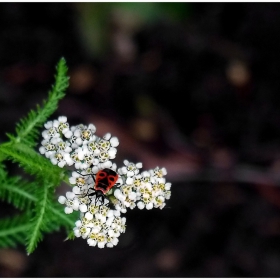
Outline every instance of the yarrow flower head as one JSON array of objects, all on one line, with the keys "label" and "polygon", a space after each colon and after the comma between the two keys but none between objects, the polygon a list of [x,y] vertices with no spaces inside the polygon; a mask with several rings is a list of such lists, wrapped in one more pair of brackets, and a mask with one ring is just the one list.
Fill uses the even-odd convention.
[{"label": "yarrow flower head", "polygon": [[171,183],[167,182],[164,177],[167,173],[166,169],[157,167],[147,171],[140,171],[142,167],[142,163],[133,163],[126,160],[123,161],[124,165],[118,168],[112,161],[116,156],[119,143],[118,138],[108,133],[101,137],[95,134],[96,128],[93,124],[85,125],[70,126],[65,116],[61,116],[57,120],[49,121],[44,125],[45,129],[42,133],[43,138],[39,151],[54,164],[62,168],[65,166],[73,166],[75,170],[73,171],[69,181],[72,186],[72,191],[68,191],[65,195],[58,198],[58,202],[65,205],[64,213],[69,214],[75,211],[79,211],[80,215],[80,219],[75,223],[73,230],[76,237],[81,237],[87,240],[88,246],[96,246],[100,248],[109,247],[113,247],[118,244],[120,234],[125,232],[126,224],[126,218],[121,216],[128,211],[126,210],[136,208],[149,210],[153,208],[157,208],[162,209],[171,195]]}]

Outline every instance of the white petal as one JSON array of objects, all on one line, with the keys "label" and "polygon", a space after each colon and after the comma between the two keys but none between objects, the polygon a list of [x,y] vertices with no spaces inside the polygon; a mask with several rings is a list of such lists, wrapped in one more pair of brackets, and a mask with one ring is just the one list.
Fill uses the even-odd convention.
[{"label": "white petal", "polygon": [[73,200],[73,205],[72,206],[73,210],[78,211],[80,203],[79,205],[79,203],[78,199],[74,199],[76,200]]},{"label": "white petal", "polygon": [[67,161],[63,160],[62,161],[58,163],[58,165],[61,169],[62,168],[65,166],[66,162]]},{"label": "white petal", "polygon": [[111,225],[114,219],[114,217],[109,217],[106,222],[107,227],[108,226],[112,226]]},{"label": "white petal", "polygon": [[58,201],[59,203],[64,204],[66,202],[66,198],[63,196],[59,196]]},{"label": "white petal", "polygon": [[112,149],[111,149],[108,151],[109,159],[113,159],[116,158],[116,151],[112,151]]},{"label": "white petal", "polygon": [[80,229],[74,229],[74,234],[76,237],[80,237],[81,235],[80,231],[78,230]]},{"label": "white petal", "polygon": [[66,198],[70,200],[74,199],[75,195],[73,192],[66,192]]},{"label": "white petal", "polygon": [[82,149],[78,149],[77,153],[78,151],[78,156],[79,160],[83,160],[84,158],[84,151],[83,153]]},{"label": "white petal", "polygon": [[118,238],[115,237],[112,241],[113,245],[116,246],[117,245],[119,241]]},{"label": "white petal", "polygon": [[165,186],[165,190],[170,190],[171,186],[171,183],[166,183]]},{"label": "white petal", "polygon": [[72,190],[73,190],[73,193],[77,195],[80,194],[80,188],[76,186],[74,186]]},{"label": "white petal", "polygon": [[146,207],[147,210],[151,210],[153,207],[153,203],[151,202],[147,204]]},{"label": "white petal", "polygon": [[136,163],[136,167],[139,169],[142,168],[142,163],[140,162],[138,163]]},{"label": "white petal", "polygon": [[70,184],[72,184],[72,185],[76,184],[76,179],[74,177],[70,177],[69,180]]},{"label": "white petal", "polygon": [[142,201],[141,201],[137,203],[137,207],[141,210],[144,209],[145,205]]},{"label": "white petal", "polygon": [[81,132],[80,129],[76,129],[74,132],[74,136],[79,137],[81,136]]},{"label": "white petal", "polygon": [[131,192],[128,196],[130,200],[135,200],[136,196],[136,193],[135,192]]},{"label": "white petal", "polygon": [[111,169],[115,171],[116,171],[117,167],[116,163],[113,163]]},{"label": "white petal", "polygon": [[75,171],[72,172],[72,177],[78,178],[79,176],[80,178],[80,174]]},{"label": "white petal", "polygon": [[163,185],[166,181],[166,179],[164,178],[159,178],[157,179],[158,183],[162,184],[163,182]]},{"label": "white petal", "polygon": [[161,170],[162,170],[162,174],[165,175],[167,174],[167,172],[166,168],[163,167]]},{"label": "white petal", "polygon": [[64,123],[67,122],[67,117],[65,116],[60,116],[59,118],[58,116],[58,120],[60,123]]},{"label": "white petal", "polygon": [[83,142],[81,138],[80,137],[76,139],[77,146],[78,144],[79,146],[83,144]]},{"label": "white petal", "polygon": [[133,178],[129,177],[126,179],[126,184],[130,185],[133,184]]},{"label": "white petal", "polygon": [[112,162],[111,161],[107,161],[103,163],[104,168],[111,168],[112,164]]},{"label": "white petal", "polygon": [[48,129],[52,127],[53,123],[52,121],[48,121],[48,122],[44,124],[45,128]]},{"label": "white petal", "polygon": [[87,242],[89,246],[96,246],[97,242],[97,241],[94,240],[89,238],[88,240],[87,238]]},{"label": "white petal", "polygon": [[162,206],[161,204],[159,208],[162,209],[165,207],[166,203],[162,203]]},{"label": "white petal", "polygon": [[85,204],[81,204],[79,207],[79,210],[84,213],[85,212],[87,212],[87,206]]},{"label": "white petal", "polygon": [[92,228],[92,233],[96,233],[95,234],[100,232],[101,228],[99,227],[96,227]]},{"label": "white petal", "polygon": [[104,216],[100,216],[99,219],[102,224],[106,223],[106,217]]},{"label": "white petal", "polygon": [[95,165],[92,169],[92,173],[95,174],[99,171],[99,168],[96,166]]},{"label": "white petal", "polygon": [[73,134],[73,132],[69,130],[63,135],[67,138],[71,138]]},{"label": "white petal", "polygon": [[96,128],[93,124],[89,124],[88,129],[90,129],[94,134],[96,130]]},{"label": "white petal", "polygon": [[114,191],[114,195],[118,200],[119,198],[122,194],[121,190],[120,189],[117,189]]},{"label": "white petal", "polygon": [[148,171],[144,171],[143,173],[142,171],[142,176],[145,177],[150,177],[150,173]]},{"label": "white petal", "polygon": [[126,167],[122,167],[121,169],[123,174],[126,174],[127,172],[127,168]]},{"label": "white petal", "polygon": [[[72,133],[69,129],[68,127],[64,128],[63,128],[62,132],[65,136],[68,131],[70,131],[71,133],[71,137],[72,135]],[[68,138],[70,138],[69,136]]]},{"label": "white petal", "polygon": [[93,215],[89,212],[88,212],[85,214],[85,218],[88,220],[92,220],[93,219]]},{"label": "white petal", "polygon": [[69,214],[73,212],[73,209],[69,207],[65,207],[64,211],[65,211],[66,214]]},{"label": "white petal", "polygon": [[52,157],[51,160],[52,164],[55,165],[56,165],[58,161],[57,160],[55,157]]},{"label": "white petal", "polygon": [[39,149],[39,151],[41,154],[45,154],[46,150],[42,145]]},{"label": "white petal", "polygon": [[75,223],[75,224],[77,227],[81,227],[82,225],[82,224],[81,220],[77,220]]},{"label": "white petal", "polygon": [[80,163],[80,169],[87,169],[89,166],[87,163]]},{"label": "white petal", "polygon": [[105,242],[98,242],[98,247],[100,248],[104,248],[105,244]]},{"label": "white petal", "polygon": [[120,215],[120,211],[116,210],[114,210],[114,215],[115,217],[119,217]]},{"label": "white petal", "polygon": [[134,176],[134,172],[132,171],[128,171],[127,174],[128,177],[133,177]]},{"label": "white petal", "polygon": [[110,140],[111,146],[113,147],[117,147],[119,145],[119,141],[117,137],[112,137]]},{"label": "white petal", "polygon": [[70,153],[72,150],[73,149],[69,146],[64,149],[66,150],[64,150],[67,155],[69,155],[70,158],[69,152]]},{"label": "white petal", "polygon": [[111,138],[111,134],[110,133],[106,133],[103,137],[105,140],[109,140]]}]

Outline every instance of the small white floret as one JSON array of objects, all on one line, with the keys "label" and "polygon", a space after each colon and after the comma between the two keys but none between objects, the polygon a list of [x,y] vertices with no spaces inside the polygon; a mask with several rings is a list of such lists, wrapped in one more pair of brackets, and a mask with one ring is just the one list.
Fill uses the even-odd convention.
[{"label": "small white floret", "polygon": [[46,150],[45,147],[41,146],[39,149],[39,151],[41,154],[45,154]]},{"label": "small white floret", "polygon": [[130,185],[133,184],[133,178],[129,177],[126,179],[126,184]]},{"label": "small white floret", "polygon": [[96,246],[97,242],[97,241],[94,240],[89,238],[88,240],[87,238],[87,242],[89,246]]},{"label": "small white floret", "polygon": [[142,201],[141,201],[137,203],[137,207],[141,210],[144,209],[145,205]]},{"label": "small white floret", "polygon": [[136,196],[136,193],[135,192],[131,192],[131,194],[130,192],[128,196],[130,200],[135,200]]},{"label": "small white floret", "polygon": [[171,183],[166,183],[165,186],[165,190],[170,190],[171,188]]},{"label": "small white floret", "polygon": [[136,163],[136,167],[139,169],[140,168],[142,168],[142,163],[140,162],[138,163]]},{"label": "small white floret", "polygon": [[111,137],[111,133],[107,133],[102,137],[106,140],[109,140]]},{"label": "small white floret", "polygon": [[87,205],[83,204],[82,203],[79,207],[79,210],[83,213],[87,212]]},{"label": "small white floret", "polygon": [[89,212],[88,212],[85,214],[85,218],[88,220],[92,220],[93,219],[93,215]]},{"label": "small white floret", "polygon": [[98,242],[98,247],[100,248],[104,248],[105,244],[105,242]]},{"label": "small white floret", "polygon": [[111,146],[113,147],[117,147],[119,145],[119,141],[117,137],[112,137],[110,140]]},{"label": "small white floret", "polygon": [[75,198],[75,194],[72,192],[66,192],[66,195],[67,199],[72,200]]},{"label": "small white floret", "polygon": [[73,209],[70,207],[65,207],[64,211],[65,211],[66,214],[69,214],[73,212]]},{"label": "small white floret", "polygon": [[147,210],[151,210],[153,207],[153,203],[151,202],[147,204],[146,203],[146,208]]},{"label": "small white floret", "polygon": [[62,196],[59,196],[58,201],[59,203],[64,204],[65,204],[66,200],[66,197]]}]

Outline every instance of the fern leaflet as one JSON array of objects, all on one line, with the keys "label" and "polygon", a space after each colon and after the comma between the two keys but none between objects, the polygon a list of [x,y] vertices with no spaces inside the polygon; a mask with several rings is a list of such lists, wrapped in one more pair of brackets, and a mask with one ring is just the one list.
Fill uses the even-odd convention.
[{"label": "fern leaflet", "polygon": [[[16,126],[16,130],[17,136],[14,140],[18,143],[22,142],[26,144],[30,147],[36,146],[36,140],[39,134],[39,131],[52,113],[57,109],[58,105],[58,101],[65,96],[65,91],[69,84],[69,79],[67,76],[67,68],[65,59],[61,58],[57,66],[57,73],[55,77],[55,82],[50,92],[49,93],[47,101],[43,100],[43,105],[41,108],[38,104],[36,110],[37,111],[31,110],[27,116],[19,121]],[[11,141],[13,138],[11,135],[7,134]]]},{"label": "fern leaflet", "polygon": [[51,203],[50,201],[51,185],[45,181],[44,181],[43,185],[37,192],[38,198],[34,211],[35,214],[31,221],[31,226],[28,234],[27,247],[27,251],[29,254],[34,251],[39,241],[40,242],[41,241],[43,237],[42,233],[45,231],[46,232],[53,229],[52,228],[47,226],[49,226],[49,225],[47,217],[47,206]]},{"label": "fern leaflet", "polygon": [[2,219],[0,221],[0,247],[14,247],[18,244],[24,244],[28,232],[30,227],[30,223],[29,219],[30,217],[26,215],[21,215],[23,216],[16,216],[12,218],[8,218]]},{"label": "fern leaflet", "polygon": [[54,185],[58,185],[63,178],[64,180],[64,173],[63,169],[59,168],[60,167],[54,165],[47,159],[41,156],[32,149],[25,145],[19,143],[17,144],[6,143],[0,146],[0,151],[5,153],[8,157],[10,159],[14,162],[18,163],[24,168],[26,172],[32,175],[36,175],[37,177],[42,178],[48,177],[49,181],[53,182]]}]

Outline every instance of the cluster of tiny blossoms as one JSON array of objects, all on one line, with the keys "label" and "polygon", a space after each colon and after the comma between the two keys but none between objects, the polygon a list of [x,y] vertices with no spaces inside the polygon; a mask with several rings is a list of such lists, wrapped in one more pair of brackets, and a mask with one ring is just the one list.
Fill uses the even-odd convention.
[{"label": "cluster of tiny blossoms", "polygon": [[[65,205],[65,213],[69,214],[75,211],[80,211],[80,218],[75,224],[73,230],[76,237],[81,237],[87,240],[88,246],[97,246],[100,248],[117,246],[119,235],[125,232],[126,224],[126,218],[121,216],[129,209],[137,208],[142,209],[163,208],[171,195],[171,183],[167,183],[164,177],[167,173],[166,169],[157,167],[152,170],[140,172],[143,163],[134,163],[124,160],[124,166],[117,168],[116,164],[110,161],[116,157],[117,149],[119,142],[117,137],[112,137],[110,133],[105,134],[102,138],[95,135],[96,129],[93,124],[86,126],[82,124],[70,127],[65,116],[61,116],[57,120],[49,121],[44,125],[45,129],[42,133],[43,139],[41,143],[42,145],[39,149],[40,153],[45,155],[53,164],[62,168],[65,166],[73,166],[75,169],[69,179],[70,184],[73,186],[72,191],[67,192],[65,196],[61,196],[57,199],[60,203]],[[96,191],[97,181],[96,179],[100,170],[110,170],[116,179],[113,186],[110,183],[109,178],[103,178],[103,186],[102,197],[100,197],[100,191]],[[107,182],[108,189],[104,190],[104,182]]]}]

